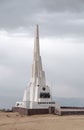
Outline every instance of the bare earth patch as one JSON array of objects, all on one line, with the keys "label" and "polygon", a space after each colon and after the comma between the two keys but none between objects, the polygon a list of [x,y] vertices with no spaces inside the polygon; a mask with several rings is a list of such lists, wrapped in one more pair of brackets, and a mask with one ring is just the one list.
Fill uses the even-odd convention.
[{"label": "bare earth patch", "polygon": [[84,118],[83,114],[82,116],[64,116],[48,115],[50,114],[46,115],[39,115],[27,116],[23,116],[17,113],[8,113],[0,112],[0,130],[84,130]]}]

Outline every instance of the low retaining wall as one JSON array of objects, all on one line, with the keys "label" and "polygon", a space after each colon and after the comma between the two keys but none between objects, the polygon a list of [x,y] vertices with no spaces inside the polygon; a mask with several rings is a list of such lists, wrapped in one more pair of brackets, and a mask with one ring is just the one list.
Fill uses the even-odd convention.
[{"label": "low retaining wall", "polygon": [[69,111],[65,110],[67,111],[61,111],[60,113],[61,117],[63,115],[84,115],[84,111]]},{"label": "low retaining wall", "polygon": [[62,106],[59,108],[64,109],[84,109],[84,107],[80,107],[68,106]]},{"label": "low retaining wall", "polygon": [[55,114],[60,115],[84,115],[84,107],[71,107],[61,106],[60,109],[55,109]]}]

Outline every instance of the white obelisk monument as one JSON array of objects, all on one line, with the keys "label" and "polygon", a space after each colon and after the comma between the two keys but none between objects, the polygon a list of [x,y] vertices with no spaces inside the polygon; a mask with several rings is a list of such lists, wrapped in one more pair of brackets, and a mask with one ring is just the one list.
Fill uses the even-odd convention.
[{"label": "white obelisk monument", "polygon": [[53,107],[55,103],[53,102],[52,102],[51,98],[52,99],[49,86],[47,84],[46,86],[45,73],[43,70],[42,66],[42,62],[40,54],[39,36],[39,28],[37,24],[36,26],[35,38],[34,45],[34,55],[32,69],[32,75],[31,80],[28,87],[26,88],[24,93],[23,100],[22,102],[16,102],[16,105],[14,106],[19,107],[32,109],[36,108],[34,109],[44,108],[42,109],[47,108],[50,106],[51,106],[52,103]]}]

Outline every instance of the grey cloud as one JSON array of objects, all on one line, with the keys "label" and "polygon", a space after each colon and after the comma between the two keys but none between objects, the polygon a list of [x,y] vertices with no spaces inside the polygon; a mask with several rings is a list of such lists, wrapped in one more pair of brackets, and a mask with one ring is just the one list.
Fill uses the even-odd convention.
[{"label": "grey cloud", "polygon": [[[18,53],[16,50],[16,54],[13,50],[11,53],[7,51],[5,51],[4,55],[5,54],[3,58],[3,55],[2,57],[0,52],[0,88],[2,91],[0,91],[0,96],[6,95],[7,96],[13,96],[17,97],[19,93],[19,97],[22,97],[23,96],[23,92],[26,87],[28,84],[31,74],[31,69],[28,68],[31,68],[31,59],[32,61],[31,54],[29,58],[28,57],[24,58],[23,57],[24,54],[23,54],[19,56],[17,56],[17,52]],[[27,55],[29,55],[30,51],[31,50],[28,50]],[[10,46],[7,47],[10,48]],[[12,48],[11,48],[12,50],[14,49]],[[23,53],[25,53],[24,51]],[[14,52],[14,56],[13,54]]]},{"label": "grey cloud", "polygon": [[[78,51],[76,46],[73,46],[74,50],[74,53],[72,53],[72,48],[71,50],[69,44],[67,47],[69,46],[68,50],[70,53],[70,54],[66,52],[66,49],[65,52],[66,55],[64,55],[64,52],[59,55],[58,53],[50,54],[50,55],[45,52],[46,53],[42,54],[43,58],[44,62],[43,60],[45,71],[46,69],[46,75],[49,82],[50,80],[50,83],[53,83],[53,93],[58,96],[60,95],[60,97],[63,96],[67,95],[67,97],[70,96],[83,96],[84,86],[83,88],[84,84],[84,60],[83,56],[84,54],[83,52],[84,46],[79,45],[77,46],[82,46],[78,48]],[[69,96],[69,91],[73,91],[73,92],[72,94],[71,92]],[[62,47],[63,46],[60,46],[60,50]],[[56,47],[57,48],[55,44],[54,47]],[[66,46],[65,44],[64,46]],[[75,51],[76,49],[76,53]],[[68,87],[69,85],[69,89]],[[68,96],[67,94],[68,92]],[[65,86],[67,87],[64,87]]]},{"label": "grey cloud", "polygon": [[36,0],[36,2],[35,3],[31,1],[25,0],[25,2],[22,0],[17,0],[19,1],[15,0],[6,0],[3,2],[1,2],[0,7],[0,20],[1,18],[0,22],[1,21],[0,23],[3,29],[3,27],[14,27],[23,26],[27,25],[26,26],[30,24],[31,23],[32,25],[31,21],[33,21],[33,18],[38,9],[37,8],[37,2],[39,0]]},{"label": "grey cloud", "polygon": [[49,36],[62,37],[83,37],[84,32],[83,27],[84,29],[84,20],[83,18],[84,14],[80,14],[74,13],[75,14],[63,13],[55,13],[57,14],[52,14],[48,16],[47,17],[47,13],[46,15],[44,18],[45,19],[45,17],[46,17],[46,23],[45,20],[43,21],[42,20],[43,24],[41,28],[42,32],[43,35],[44,33],[44,36],[49,35]]},{"label": "grey cloud", "polygon": [[42,28],[42,35],[47,36],[45,35],[53,36],[51,35],[58,36],[64,36],[68,35],[72,36],[77,35],[83,35],[84,31],[83,32],[84,25],[84,21],[83,23],[84,17],[84,1],[80,0],[58,0],[60,1],[54,0],[45,0],[47,1],[41,0],[35,0],[35,2],[33,1],[25,0],[25,2],[22,0],[5,0],[2,2],[1,0],[0,7],[0,28],[10,29],[12,30],[16,28],[23,27],[31,33],[31,29],[37,22]]}]

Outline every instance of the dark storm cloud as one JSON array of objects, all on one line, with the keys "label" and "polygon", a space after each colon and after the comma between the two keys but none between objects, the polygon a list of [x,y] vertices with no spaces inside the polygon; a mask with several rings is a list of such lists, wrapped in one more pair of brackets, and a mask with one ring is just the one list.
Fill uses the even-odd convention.
[{"label": "dark storm cloud", "polygon": [[84,1],[82,0],[45,0],[47,1],[41,0],[30,1],[28,0],[2,0],[0,2],[0,28],[11,29],[11,30],[14,29],[21,27],[23,27],[30,32],[32,26],[36,24],[37,22],[42,28],[42,32],[41,34],[46,36],[47,35],[53,36],[51,35],[58,36],[64,36],[68,35],[72,36],[77,35],[82,36],[84,32],[83,30],[84,26]]},{"label": "dark storm cloud", "polygon": [[83,9],[84,5],[84,1],[82,0],[45,0],[47,1],[44,0],[40,2],[42,2],[43,9],[44,8],[49,11],[51,12],[52,11],[59,11],[60,12],[65,11],[69,11],[73,12],[76,11],[77,12],[84,11],[84,7]]}]

